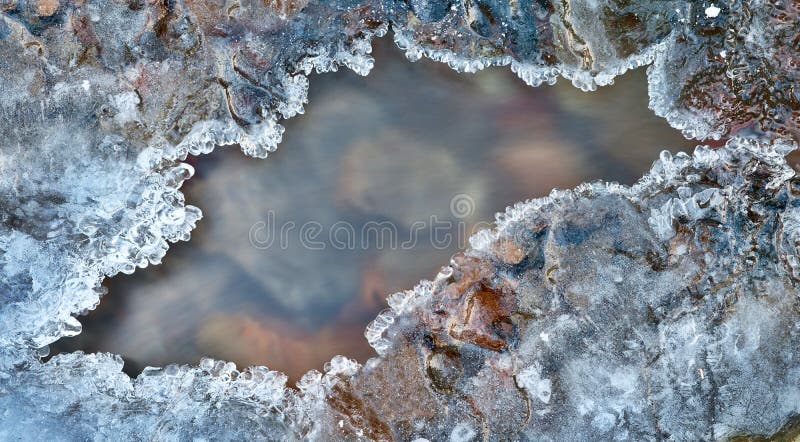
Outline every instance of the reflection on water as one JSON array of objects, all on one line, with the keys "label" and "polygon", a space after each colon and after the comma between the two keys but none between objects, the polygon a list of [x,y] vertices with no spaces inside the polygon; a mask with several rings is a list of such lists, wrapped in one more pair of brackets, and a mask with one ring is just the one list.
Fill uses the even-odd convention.
[{"label": "reflection on water", "polygon": [[457,75],[444,66],[428,62],[407,63],[398,50],[383,43],[376,48],[376,70],[366,79],[345,71],[313,78],[307,115],[288,121],[284,144],[267,160],[247,159],[234,148],[220,149],[207,157],[190,159],[198,173],[184,186],[188,203],[201,207],[205,215],[189,243],[174,244],[161,265],[107,280],[109,291],[97,311],[82,319],[84,333],[56,344],[53,351],[106,351],[123,354],[129,374],[151,364],[196,363],[202,355],[231,360],[240,365],[261,364],[286,372],[293,379],[340,353],[363,361],[372,354],[362,334],[365,327],[385,305],[386,294],[411,287],[420,279],[432,277],[464,243],[465,234],[513,202],[547,194],[552,187],[567,188],[586,180],[609,179],[630,183],[644,172],[661,149],[688,150],[691,145],[647,109],[644,73],[639,71],[618,80],[617,85],[587,95],[565,83],[549,88],[529,89],[504,68],[472,75]]}]

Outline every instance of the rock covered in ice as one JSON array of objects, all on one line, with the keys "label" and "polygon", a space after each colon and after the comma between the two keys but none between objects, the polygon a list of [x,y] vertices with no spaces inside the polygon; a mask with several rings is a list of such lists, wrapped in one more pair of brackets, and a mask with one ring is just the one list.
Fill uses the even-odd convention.
[{"label": "rock covered in ice", "polygon": [[382,313],[367,330],[367,337],[381,355],[328,390],[326,401],[334,415],[320,421],[322,434],[333,433],[345,438],[370,428],[375,439],[482,440],[718,440],[740,436],[771,436],[792,422],[800,409],[800,361],[797,357],[798,317],[796,219],[799,200],[796,175],[782,158],[789,146],[764,146],[753,140],[735,139],[719,151],[700,146],[693,155],[664,153],[645,177],[632,187],[609,184],[589,184],[517,205],[498,216],[496,229],[473,236],[471,249],[458,256],[434,280],[389,298],[391,310]]},{"label": "rock covered in ice", "polygon": [[666,39],[648,72],[650,88],[650,107],[690,138],[720,138],[732,132],[748,132],[765,136],[789,136],[797,141],[800,127],[800,96],[795,85],[800,81],[800,46],[797,39],[800,34],[800,5],[794,1],[770,0],[752,0],[727,2],[695,2],[685,9],[685,13]]},{"label": "rock covered in ice", "polygon": [[507,65],[528,84],[554,83],[558,76],[566,77],[577,87],[587,90],[612,83],[615,77],[629,69],[652,63],[649,74],[651,108],[690,138],[718,138],[743,129],[773,136],[797,136],[800,123],[800,97],[794,87],[800,79],[800,48],[796,42],[800,30],[800,9],[796,2],[777,0],[742,0],[727,2],[669,0],[665,1],[561,0],[532,1],[518,0],[410,0],[398,3],[392,23],[396,41],[411,60],[425,56],[447,63],[458,71],[471,72],[493,65]]},{"label": "rock covered in ice", "polygon": [[[0,312],[4,325],[0,330],[0,347],[4,353],[24,353],[80,331],[80,324],[72,315],[94,308],[98,304],[102,277],[160,262],[170,241],[185,240],[201,214],[199,209],[185,205],[179,186],[194,173],[191,166],[178,162],[188,154],[208,153],[217,145],[239,144],[246,153],[262,158],[275,149],[283,130],[276,120],[301,112],[306,99],[307,73],[332,70],[343,64],[365,75],[371,66],[369,39],[387,28],[371,16],[381,9],[348,2],[308,4],[301,12],[297,3],[276,2],[223,5],[203,2],[77,1],[4,2],[0,19],[0,133],[0,221]],[[0,359],[0,367],[6,367],[23,355]]]},{"label": "rock covered in ice", "polygon": [[[644,438],[715,439],[740,435],[772,435],[799,412],[795,284],[800,273],[797,184],[783,157],[788,148],[780,137],[797,138],[798,7],[782,1],[683,2],[427,0],[245,1],[131,1],[13,0],[0,3],[0,317],[0,438],[81,439],[92,433],[99,439],[267,438],[478,439]],[[744,132],[763,136],[763,142],[737,138],[721,151],[699,148],[693,156],[663,157],[640,183],[632,187],[594,184],[515,206],[498,219],[497,229],[474,236],[472,247],[434,280],[390,299],[391,307],[368,328],[366,336],[382,356],[361,366],[344,358],[333,359],[325,374],[310,372],[296,390],[286,388],[283,375],[259,367],[239,372],[230,364],[205,359],[199,367],[150,368],[133,381],[121,372],[121,359],[112,355],[61,354],[42,364],[48,343],[81,332],[75,315],[97,306],[103,277],[160,262],[170,241],[186,240],[201,213],[185,203],[179,187],[194,171],[181,161],[186,155],[207,153],[217,145],[239,144],[246,153],[261,158],[276,148],[283,130],[278,121],[303,111],[309,74],[346,66],[363,75],[371,69],[370,39],[391,27],[410,58],[429,56],[466,72],[502,63],[533,85],[564,76],[586,90],[609,83],[626,69],[649,63],[651,108],[696,139]]]},{"label": "rock covered in ice", "polygon": [[77,439],[90,433],[102,439],[214,438],[418,440],[501,440],[636,439],[715,440],[741,436],[769,436],[790,427],[800,408],[800,375],[797,283],[800,200],[796,175],[783,159],[790,145],[764,145],[752,139],[735,139],[719,150],[699,146],[693,155],[664,153],[645,177],[631,187],[603,183],[589,184],[516,205],[498,217],[495,229],[474,235],[471,248],[459,255],[433,279],[389,298],[389,308],[369,326],[365,335],[380,355],[362,366],[341,356],[333,359],[323,374],[312,370],[298,383],[298,390],[286,388],[284,375],[256,367],[239,372],[231,363],[204,359],[199,367],[177,366],[147,370],[134,380],[121,373],[122,360],[112,355],[59,354],[46,363],[28,361],[0,381],[3,437],[30,432],[43,439],[55,435]]},{"label": "rock covered in ice", "polygon": [[456,70],[471,72],[493,65],[508,65],[528,84],[554,83],[559,75],[569,79],[576,86],[588,91],[611,83],[615,76],[631,68],[649,63],[654,54],[654,46],[670,33],[672,24],[680,17],[684,1],[645,2],[589,1],[555,0],[549,1],[468,0],[464,1],[436,0],[411,0],[399,3],[393,23],[396,43],[405,49],[408,57],[414,60],[424,55],[447,63]]}]

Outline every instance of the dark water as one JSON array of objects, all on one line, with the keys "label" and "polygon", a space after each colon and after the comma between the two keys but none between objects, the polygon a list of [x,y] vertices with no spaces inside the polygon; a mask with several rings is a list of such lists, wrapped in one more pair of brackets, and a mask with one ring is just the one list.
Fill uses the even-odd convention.
[{"label": "dark water", "polygon": [[412,287],[420,279],[432,277],[466,242],[467,234],[513,202],[546,195],[552,187],[568,188],[585,181],[600,179],[631,183],[646,170],[662,149],[689,150],[693,146],[648,110],[644,71],[631,72],[614,85],[594,93],[582,93],[564,82],[552,87],[529,89],[504,68],[461,76],[436,63],[407,63],[397,49],[383,42],[376,47],[376,69],[366,79],[345,71],[313,77],[307,114],[288,121],[284,144],[265,161],[246,158],[234,148],[220,149],[207,157],[190,159],[198,173],[184,186],[188,203],[201,207],[205,215],[189,243],[174,244],[161,265],[106,280],[109,292],[96,311],[81,319],[84,333],[53,345],[53,352],[80,350],[122,353],[129,373],[135,374],[148,364],[195,363],[204,355],[235,361],[239,366],[262,364],[285,372],[293,379],[340,353],[363,361],[373,354],[362,334],[365,327],[383,307],[387,294]]}]

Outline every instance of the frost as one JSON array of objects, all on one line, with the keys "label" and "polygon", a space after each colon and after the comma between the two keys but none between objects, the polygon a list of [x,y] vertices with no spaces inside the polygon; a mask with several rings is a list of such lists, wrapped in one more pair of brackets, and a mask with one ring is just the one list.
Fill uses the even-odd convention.
[{"label": "frost", "polygon": [[[550,379],[541,379],[541,367],[534,365],[523,369],[515,378],[520,387],[526,390],[526,391],[532,399],[536,399],[545,404],[549,403],[552,392],[552,383]],[[541,409],[536,412],[542,411]]]},{"label": "frost", "polygon": [[[735,139],[718,151],[700,146],[693,155],[664,155],[634,187],[593,183],[516,205],[498,217],[495,229],[481,233],[483,248],[462,253],[434,279],[389,299],[390,307],[367,329],[371,342],[380,340],[379,356],[362,365],[342,357],[333,358],[322,373],[310,371],[294,390],[286,388],[284,375],[257,367],[239,371],[233,364],[206,359],[197,367],[148,368],[134,380],[121,373],[122,360],[109,354],[60,354],[43,364],[30,358],[4,374],[0,399],[4,435],[35,434],[40,437],[79,438],[90,433],[101,439],[203,438],[216,439],[265,438],[448,440],[536,438],[720,439],[734,436],[775,434],[800,411],[800,363],[793,355],[798,353],[797,240],[798,182],[783,158],[787,145],[764,145],[748,139]],[[647,222],[652,210],[672,201],[694,201],[698,209],[660,212],[675,233],[664,237]],[[12,270],[17,273],[26,267],[14,256]]]},{"label": "frost", "polygon": [[612,83],[614,77],[632,68],[653,63],[649,70],[651,108],[690,138],[716,138],[744,129],[773,135],[797,137],[800,104],[792,85],[797,84],[799,52],[794,38],[800,33],[800,10],[795,2],[750,0],[719,4],[690,1],[556,1],[538,2],[481,0],[448,2],[432,0],[413,2],[393,18],[394,39],[412,61],[424,56],[443,62],[460,71],[470,72],[496,65],[507,65],[528,84],[554,83],[559,75],[569,80],[577,87],[587,90]]},{"label": "frost", "polygon": [[[798,139],[798,5],[791,2],[752,0],[717,4],[681,1],[610,1],[372,0],[231,2],[41,1],[7,1],[0,5],[0,338],[0,439],[152,439],[395,439],[413,440],[556,439],[715,439],[776,434],[800,413],[796,283],[800,272],[800,186],[784,158]],[[81,332],[76,315],[97,307],[103,278],[161,262],[170,242],[186,240],[202,212],[186,204],[179,188],[195,171],[180,160],[236,143],[249,155],[263,158],[276,149],[284,131],[279,121],[304,112],[309,75],[347,67],[365,76],[373,66],[370,41],[391,29],[398,45],[412,61],[425,55],[466,73],[505,64],[531,86],[555,82],[560,75],[586,91],[608,84],[626,70],[648,64],[650,107],[687,135],[699,139],[733,136],[723,149],[698,148],[692,156],[664,154],[637,185],[589,184],[516,205],[498,217],[496,228],[475,234],[468,249],[433,279],[389,298],[389,307],[365,332],[380,356],[361,365],[343,357],[334,358],[322,373],[310,371],[294,389],[286,388],[284,375],[259,366],[239,371],[233,364],[206,359],[197,366],[150,367],[134,380],[121,373],[122,359],[108,354],[63,354],[41,363],[50,342]]]},{"label": "frost", "polygon": [[706,8],[705,9],[705,15],[710,18],[716,18],[719,14],[721,11],[721,9],[713,4],[712,4]]}]

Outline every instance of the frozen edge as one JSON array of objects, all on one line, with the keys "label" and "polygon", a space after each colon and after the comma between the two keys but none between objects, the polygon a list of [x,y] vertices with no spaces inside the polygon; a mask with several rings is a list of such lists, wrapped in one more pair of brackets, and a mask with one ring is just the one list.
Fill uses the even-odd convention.
[{"label": "frozen edge", "polygon": [[[147,173],[140,180],[154,177],[156,182],[145,184],[145,190],[159,196],[174,195],[182,202],[182,207],[174,208],[158,197],[136,208],[138,212],[158,213],[165,211],[172,213],[176,219],[166,223],[160,220],[151,224],[150,229],[158,232],[151,241],[132,250],[136,257],[121,265],[113,262],[114,251],[110,250],[93,266],[84,265],[83,260],[76,260],[80,268],[73,268],[69,275],[80,275],[69,280],[61,290],[70,292],[70,296],[59,296],[62,301],[34,331],[20,335],[0,336],[11,346],[0,353],[17,354],[11,360],[20,360],[29,352],[39,356],[48,355],[48,345],[64,337],[75,336],[81,332],[81,324],[75,316],[96,309],[105,290],[101,285],[104,279],[120,273],[131,274],[138,268],[160,264],[168,249],[170,243],[189,240],[191,232],[202,217],[202,211],[197,207],[185,204],[185,197],[179,190],[184,181],[194,176],[194,167],[182,162],[189,155],[209,154],[218,146],[239,145],[246,155],[258,158],[266,158],[268,154],[275,151],[284,131],[278,119],[287,119],[304,112],[304,106],[307,102],[308,76],[313,72],[322,73],[336,71],[339,65],[347,67],[361,75],[367,75],[374,65],[371,43],[372,38],[385,35],[388,27],[384,24],[348,45],[341,43],[335,53],[328,53],[320,47],[308,49],[307,56],[291,67],[297,74],[288,74],[281,80],[290,100],[283,102],[262,122],[245,129],[230,120],[205,120],[194,124],[189,134],[175,147],[165,143],[145,149],[137,159],[137,168]],[[35,249],[39,248],[37,244],[31,244]],[[52,334],[45,330],[55,330]]]},{"label": "frozen edge", "polygon": [[[286,375],[261,366],[251,367],[239,373],[234,363],[203,358],[197,367],[172,365],[162,368],[147,367],[136,379],[121,373],[122,358],[106,353],[84,355],[80,352],[55,356],[43,365],[68,367],[83,358],[104,359],[120,372],[117,388],[132,395],[155,388],[147,382],[152,376],[161,374],[178,379],[187,376],[207,379],[215,388],[213,397],[246,400],[263,407],[287,409],[287,402],[302,401],[307,406],[319,406],[325,391],[340,376],[353,376],[362,366],[342,356],[334,357],[325,367],[324,374],[312,369],[297,384],[299,394],[286,390]],[[583,90],[594,90],[598,86],[611,84],[614,77],[634,68],[653,63],[650,75],[655,75],[667,43],[661,43],[628,60],[628,65],[617,65],[611,72],[594,77],[585,72],[564,67],[545,67],[521,63],[509,57],[472,60],[460,58],[450,50],[430,50],[414,44],[402,28],[395,28],[394,40],[411,61],[424,57],[447,64],[458,72],[475,72],[490,66],[510,66],[511,70],[529,85],[554,84],[559,74]],[[284,131],[276,114],[246,131],[232,122],[208,121],[197,123],[189,135],[177,146],[156,160],[184,160],[188,154],[197,155],[211,152],[217,146],[239,144],[244,152],[251,156],[263,158],[276,149]],[[473,254],[485,253],[489,244],[501,236],[509,224],[580,194],[608,191],[631,198],[650,187],[658,185],[691,161],[687,154],[679,154],[674,158],[662,154],[661,168],[670,163],[675,169],[653,169],[632,187],[604,183],[584,184],[567,191],[553,191],[549,196],[516,204],[497,216],[496,229],[480,231],[470,238]],[[295,91],[292,100],[279,106],[278,112],[284,120],[302,112],[307,98],[308,75],[313,71],[324,72],[335,70],[337,65],[343,65],[362,75],[368,74],[374,62],[370,56],[372,37],[385,35],[386,25],[349,48],[343,48],[335,54],[308,55],[298,67],[299,74],[284,77],[284,88]],[[453,268],[445,267],[433,281],[422,281],[414,289],[388,296],[389,308],[380,314],[366,329],[365,337],[379,355],[385,355],[391,348],[391,342],[385,336],[395,322],[431,295],[436,285],[448,277]],[[663,110],[664,97],[659,94],[656,81],[651,78],[649,83],[650,107],[690,138],[710,127],[673,110]],[[97,307],[95,301],[93,306],[71,306],[70,311],[60,310],[58,320],[64,316],[60,336],[36,336],[36,345],[80,333],[80,325],[73,315],[80,311]],[[167,249],[166,238],[171,242],[189,239],[189,233],[201,216],[200,210],[192,206],[184,206],[190,215],[172,235],[164,234],[159,240],[163,256]],[[174,189],[194,173],[190,165],[180,163],[168,170],[180,177]],[[780,162],[790,148],[780,145],[774,153],[767,153],[766,158]],[[146,262],[133,263],[122,272],[126,273],[161,261],[152,259]],[[715,152],[699,145],[694,155],[695,162]],[[95,287],[85,289],[96,291],[105,276],[114,276],[99,269],[85,269],[99,272]],[[753,152],[761,152],[764,146],[748,140]]]},{"label": "frozen edge", "polygon": [[569,67],[562,64],[555,66],[538,65],[534,63],[522,62],[508,56],[471,59],[462,57],[448,49],[430,49],[415,43],[411,35],[412,31],[393,23],[394,42],[404,52],[407,59],[413,62],[425,57],[435,61],[447,64],[451,69],[461,73],[475,73],[489,67],[497,67],[510,66],[510,70],[529,86],[537,87],[543,84],[554,85],[560,76],[571,82],[573,86],[585,92],[596,90],[598,86],[605,86],[613,84],[613,79],[626,72],[652,63],[663,48],[662,44],[654,45],[645,49],[642,53],[633,55],[622,61],[626,62],[611,67],[594,75],[587,71]]},{"label": "frozen edge", "polygon": [[[342,356],[336,356],[327,363],[322,371],[310,370],[296,383],[296,389],[288,388],[286,375],[263,366],[255,366],[239,371],[234,363],[208,358],[202,358],[197,366],[172,364],[163,368],[147,367],[137,378],[131,378],[122,372],[123,358],[109,353],[85,354],[79,352],[56,355],[40,367],[49,374],[64,373],[53,378],[68,378],[77,385],[92,381],[95,390],[75,391],[75,395],[89,401],[93,395],[104,394],[123,402],[133,402],[146,398],[153,401],[156,407],[166,406],[173,401],[186,399],[188,386],[193,393],[202,395],[206,407],[219,407],[231,401],[238,401],[255,412],[277,417],[288,434],[303,438],[314,438],[321,429],[313,418],[327,408],[326,397],[337,384],[377,365],[381,358],[392,351],[391,334],[413,319],[412,311],[430,301],[433,294],[446,285],[454,270],[446,265],[433,280],[424,280],[412,289],[391,295],[387,298],[388,308],[379,314],[366,328],[365,336],[379,356],[362,364]],[[744,155],[784,168],[787,174],[793,174],[783,157],[797,147],[791,142],[782,142],[769,145],[754,139],[735,138],[730,141],[725,149],[715,149],[702,145],[697,146],[692,156],[682,152],[674,156],[665,150],[648,173],[632,186],[601,182],[585,183],[569,190],[554,190],[547,196],[518,203],[497,214],[494,228],[480,231],[472,236],[466,254],[474,256],[492,255],[491,247],[499,239],[513,234],[514,226],[536,215],[570,203],[580,198],[597,194],[619,195],[634,202],[652,196],[665,187],[685,181],[687,169],[709,167]],[[150,418],[159,423],[177,417],[168,413]],[[103,367],[104,376],[95,381],[96,369]]]}]

